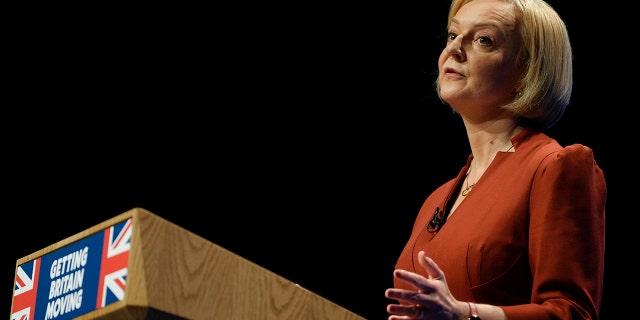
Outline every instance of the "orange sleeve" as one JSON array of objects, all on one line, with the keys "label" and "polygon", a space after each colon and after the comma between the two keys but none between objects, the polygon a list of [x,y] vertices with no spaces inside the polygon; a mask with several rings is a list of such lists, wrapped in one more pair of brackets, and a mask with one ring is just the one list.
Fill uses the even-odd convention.
[{"label": "orange sleeve", "polygon": [[545,158],[536,172],[531,190],[529,243],[530,263],[534,281],[532,291],[532,304],[529,308],[521,306],[506,306],[502,307],[509,320],[528,319],[597,319],[603,292],[605,235],[605,206],[607,193],[604,175],[596,163],[591,149],[583,145],[575,144],[552,153]]}]

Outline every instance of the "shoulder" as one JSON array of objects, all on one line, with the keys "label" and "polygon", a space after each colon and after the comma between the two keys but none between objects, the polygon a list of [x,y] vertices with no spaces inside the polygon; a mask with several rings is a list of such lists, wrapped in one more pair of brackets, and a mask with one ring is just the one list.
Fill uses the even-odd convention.
[{"label": "shoulder", "polygon": [[571,144],[573,145],[566,146],[552,152],[546,157],[546,161],[558,161],[569,165],[578,163],[595,164],[595,160],[594,156],[593,151],[590,147],[580,144]]},{"label": "shoulder", "polygon": [[589,185],[593,182],[604,185],[604,174],[596,162],[591,148],[580,144],[572,144],[551,153],[544,157],[539,166],[537,171],[539,176],[546,176],[559,182],[562,186],[566,187],[569,185]]},{"label": "shoulder", "polygon": [[595,160],[593,150],[589,147],[585,145],[577,143],[565,146],[560,145],[556,140],[543,133],[537,132],[531,132],[520,140],[516,146],[516,152],[518,161],[521,166],[530,168],[536,172],[538,176],[551,174],[557,178],[571,176],[576,179],[587,178],[592,174],[603,175]]},{"label": "shoulder", "polygon": [[603,172],[596,162],[594,156],[592,149],[582,144],[573,144],[563,147],[558,145],[551,147],[541,148],[535,153],[538,157],[539,161],[536,168],[534,180],[549,188],[549,184],[556,186],[557,190],[566,195],[572,194],[576,196],[588,194],[592,194],[595,198],[595,194],[606,194],[605,180]]},{"label": "shoulder", "polygon": [[543,133],[537,132],[532,132],[521,140],[517,146],[522,156],[535,159],[539,162],[547,163],[554,162],[561,164],[570,165],[573,163],[588,163],[595,164],[595,160],[593,151],[590,147],[577,143],[566,146],[562,146],[554,139]]}]

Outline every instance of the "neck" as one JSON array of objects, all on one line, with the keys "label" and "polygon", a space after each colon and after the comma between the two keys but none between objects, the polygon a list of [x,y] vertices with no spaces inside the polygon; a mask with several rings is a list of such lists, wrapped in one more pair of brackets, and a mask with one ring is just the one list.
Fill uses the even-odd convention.
[{"label": "neck", "polygon": [[473,156],[473,165],[475,170],[481,174],[490,164],[498,152],[511,152],[515,151],[511,141],[512,138],[520,132],[522,128],[514,124],[513,125],[497,130],[478,130],[474,132],[468,132],[470,145]]}]

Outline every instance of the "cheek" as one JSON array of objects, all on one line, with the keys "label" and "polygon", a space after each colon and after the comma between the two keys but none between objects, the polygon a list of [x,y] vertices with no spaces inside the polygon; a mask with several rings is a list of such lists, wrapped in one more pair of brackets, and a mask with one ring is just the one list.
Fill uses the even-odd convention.
[{"label": "cheek", "polygon": [[475,65],[477,68],[472,67],[474,74],[482,75],[481,82],[493,83],[493,85],[502,86],[507,86],[511,84],[515,81],[516,77],[516,73],[513,62],[500,62],[502,63],[497,63],[479,64]]},{"label": "cheek", "polygon": [[514,72],[512,71],[511,66],[502,66],[502,68],[496,68],[480,71],[477,73],[486,75],[482,80],[493,84],[493,86],[502,87],[511,87],[515,81],[516,77]]}]

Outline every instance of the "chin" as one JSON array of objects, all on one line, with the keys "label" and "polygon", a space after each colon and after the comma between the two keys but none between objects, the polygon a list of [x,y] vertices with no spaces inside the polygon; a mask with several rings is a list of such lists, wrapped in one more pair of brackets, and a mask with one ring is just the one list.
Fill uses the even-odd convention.
[{"label": "chin", "polygon": [[459,93],[457,92],[452,92],[445,90],[441,90],[440,93],[440,98],[444,101],[450,104],[455,100],[459,99],[460,97]]}]

